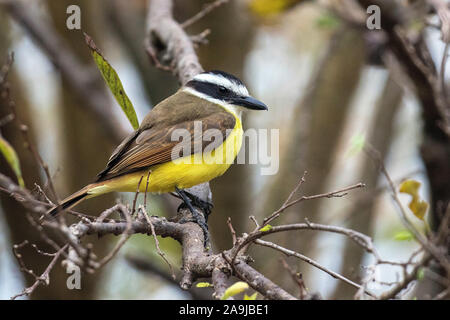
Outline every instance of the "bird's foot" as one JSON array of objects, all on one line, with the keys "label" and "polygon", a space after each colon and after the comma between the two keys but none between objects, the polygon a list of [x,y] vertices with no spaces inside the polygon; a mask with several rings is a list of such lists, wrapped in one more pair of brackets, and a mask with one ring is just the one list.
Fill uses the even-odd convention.
[{"label": "bird's foot", "polygon": [[179,211],[184,208],[184,209],[188,208],[192,215],[192,219],[184,218],[183,218],[177,222],[180,223],[194,222],[199,225],[203,232],[204,236],[204,247],[207,248],[209,243],[209,232],[208,228],[207,221],[203,215],[198,213],[194,208],[191,200],[184,191],[180,190],[177,188],[176,190],[182,198],[183,199],[183,203],[178,207],[177,211]]},{"label": "bird's foot", "polygon": [[186,204],[182,203],[178,208],[178,211],[182,209],[189,209],[189,210],[192,214],[192,218],[183,218],[178,221],[178,223],[182,224],[190,222],[193,222],[200,226],[203,232],[204,236],[204,247],[207,248],[209,243],[209,233],[208,226],[204,218],[201,214],[199,214],[194,210],[190,210]]},{"label": "bird's foot", "polygon": [[207,223],[208,219],[208,218],[211,213],[214,206],[212,202],[206,201],[201,199],[195,195],[189,192],[185,191],[184,191],[191,201],[192,205],[201,209],[205,214],[205,220]]}]

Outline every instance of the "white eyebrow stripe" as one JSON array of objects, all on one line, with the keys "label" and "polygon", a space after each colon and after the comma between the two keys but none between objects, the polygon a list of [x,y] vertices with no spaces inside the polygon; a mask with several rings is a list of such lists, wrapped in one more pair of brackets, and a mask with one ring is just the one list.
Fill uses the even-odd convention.
[{"label": "white eyebrow stripe", "polygon": [[223,75],[217,75],[205,73],[202,73],[195,76],[194,79],[198,81],[211,83],[215,84],[219,86],[223,86],[240,95],[248,96],[250,94],[249,93],[246,87],[242,85],[239,85],[222,76]]},{"label": "white eyebrow stripe", "polygon": [[187,92],[195,96],[199,97],[215,104],[219,105],[224,108],[231,113],[241,119],[241,117],[242,111],[237,107],[233,105],[227,103],[218,99],[213,98],[207,95],[188,87],[186,87],[182,89],[182,91]]}]

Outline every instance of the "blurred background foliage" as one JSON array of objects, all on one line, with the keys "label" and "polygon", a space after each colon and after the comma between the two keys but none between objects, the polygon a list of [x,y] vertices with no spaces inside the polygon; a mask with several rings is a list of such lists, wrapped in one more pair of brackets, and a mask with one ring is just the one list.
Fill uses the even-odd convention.
[{"label": "blurred background foliage", "polygon": [[[406,89],[396,75],[373,62],[376,55],[361,31],[350,27],[329,7],[339,7],[335,1],[266,0],[232,0],[186,29],[192,35],[209,28],[208,44],[199,46],[198,53],[203,68],[225,70],[243,79],[252,94],[269,105],[269,113],[247,113],[244,120],[245,127],[279,129],[279,172],[275,175],[261,177],[258,165],[235,165],[223,176],[211,182],[215,207],[210,219],[210,229],[215,249],[228,249],[231,245],[231,237],[225,223],[230,216],[237,233],[248,232],[253,227],[250,214],[260,219],[278,209],[307,169],[306,181],[300,189],[303,194],[321,193],[358,182],[364,182],[367,187],[340,198],[305,202],[289,209],[278,223],[303,222],[306,217],[311,221],[348,227],[373,236],[382,257],[403,262],[418,246],[400,236],[403,229],[377,166],[362,151],[351,152],[358,137],[374,146],[380,153],[395,182],[409,178],[422,182],[421,198],[430,200],[428,180],[418,148],[422,140],[420,108],[413,92]],[[2,62],[14,50],[16,61],[11,72],[12,94],[21,118],[30,128],[33,139],[54,177],[61,198],[91,181],[106,163],[115,143],[101,132],[94,118],[80,107],[80,101],[46,55],[20,26],[0,8],[0,57]],[[77,3],[81,9],[83,30],[90,34],[117,71],[141,121],[151,107],[177,90],[178,84],[173,76],[150,65],[144,50],[146,0],[91,0],[25,1],[28,12],[51,24],[77,57],[85,64],[94,65],[81,33],[66,29],[66,6]],[[174,299],[208,297],[208,288],[183,292],[170,278],[168,267],[156,253],[153,238],[136,234],[105,269],[93,275],[82,275],[82,290],[67,290],[65,283],[67,276],[60,266],[51,273],[51,286],[38,288],[32,298],[63,298]],[[282,245],[300,252],[356,281],[360,280],[368,258],[359,247],[341,236],[306,231],[270,237]],[[26,220],[23,209],[7,196],[1,193],[0,238],[0,298],[9,298],[31,280],[21,275],[10,252],[11,245],[27,239],[43,248],[47,247]],[[355,295],[355,289],[302,262],[286,259],[302,273],[308,290],[321,293],[324,298],[347,299]],[[296,286],[280,264],[279,253],[256,247],[250,250],[257,269],[292,293]],[[1,126],[1,133],[15,148],[20,159],[25,182],[30,189],[42,174],[26,149],[15,125]],[[172,216],[179,201],[167,196],[149,196],[147,204],[152,215]],[[119,198],[129,201],[133,195],[117,194],[86,201],[78,207],[79,211],[95,214],[112,205]],[[175,18],[183,22],[201,10],[208,1],[194,0],[177,0],[175,4]],[[436,63],[442,58],[442,48],[437,29],[420,29],[429,43]],[[161,247],[173,265],[180,266],[180,246],[173,239],[160,239]],[[37,271],[43,270],[49,260],[26,247],[23,253],[26,263]],[[102,239],[90,238],[99,257],[118,239],[108,235]],[[378,271],[383,281],[396,281],[397,268],[382,266]],[[125,124],[127,120],[111,97],[114,110]],[[0,171],[11,173],[5,161],[0,159]],[[92,85],[104,86],[99,75],[94,75]],[[0,105],[0,118],[8,113],[5,106]],[[422,222],[411,214],[410,218],[422,229]],[[370,289],[379,292],[384,288],[374,284]],[[401,195],[406,205],[410,197]]]}]

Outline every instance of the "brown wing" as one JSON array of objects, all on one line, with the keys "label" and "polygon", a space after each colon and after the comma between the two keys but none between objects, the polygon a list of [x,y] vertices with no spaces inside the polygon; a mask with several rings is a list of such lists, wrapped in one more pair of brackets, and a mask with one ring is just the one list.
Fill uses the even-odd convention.
[{"label": "brown wing", "polygon": [[[180,157],[192,154],[201,150],[203,151],[206,146],[215,148],[221,144],[227,136],[229,129],[233,129],[235,125],[235,117],[219,106],[207,103],[203,100],[186,93],[180,92],[171,97],[179,98],[183,102],[173,106],[178,101],[164,101],[156,106],[146,117],[142,123],[141,127],[125,139],[114,151],[105,169],[98,176],[98,181],[102,181],[125,174],[141,170],[157,164],[165,163]],[[179,133],[181,128],[181,132],[189,135],[190,139],[185,138],[180,141],[174,133]],[[176,145],[178,150],[188,150],[188,154],[172,154]],[[213,131],[208,129],[216,129],[220,136],[215,138]],[[181,93],[188,97],[179,97]]]}]

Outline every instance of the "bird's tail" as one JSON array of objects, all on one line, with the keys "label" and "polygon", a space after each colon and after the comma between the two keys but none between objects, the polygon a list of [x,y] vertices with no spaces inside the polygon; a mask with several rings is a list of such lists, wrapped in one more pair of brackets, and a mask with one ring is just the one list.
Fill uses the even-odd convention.
[{"label": "bird's tail", "polygon": [[87,196],[89,195],[88,192],[91,189],[92,185],[89,185],[71,195],[66,198],[58,205],[47,211],[48,212],[39,219],[43,220],[44,216],[50,217],[54,217],[58,215],[58,213],[64,210],[69,209],[73,207],[81,202],[86,199]]}]

